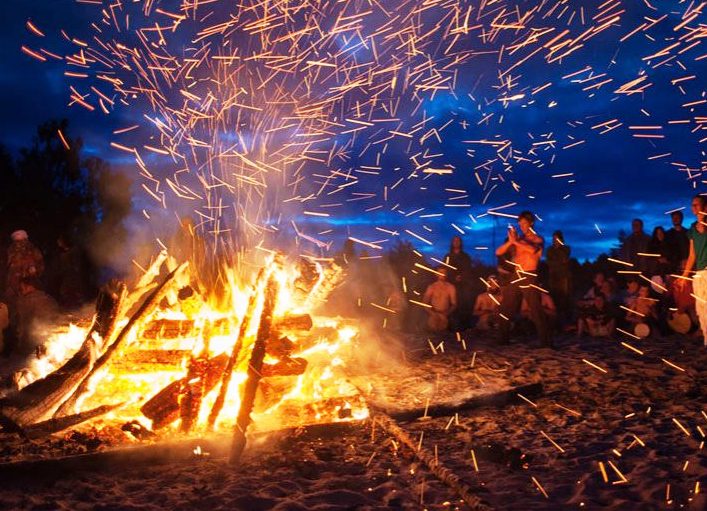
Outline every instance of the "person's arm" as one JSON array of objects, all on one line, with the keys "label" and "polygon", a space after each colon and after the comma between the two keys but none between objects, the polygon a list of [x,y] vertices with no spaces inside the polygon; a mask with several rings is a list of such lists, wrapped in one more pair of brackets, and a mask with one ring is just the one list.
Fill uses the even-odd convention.
[{"label": "person's arm", "polygon": [[696,260],[696,256],[694,246],[694,241],[690,238],[689,247],[689,254],[682,275],[683,278],[677,280],[676,284],[681,288],[685,286],[687,281],[686,278],[688,278],[694,266]]},{"label": "person's arm", "polygon": [[428,285],[423,296],[423,302],[427,304],[431,304],[432,289],[432,285]]},{"label": "person's arm", "polygon": [[476,316],[480,316],[484,314],[485,312],[481,307],[483,299],[484,294],[482,293],[477,296],[475,301],[474,308],[472,314]]},{"label": "person's arm", "polygon": [[496,251],[496,256],[502,256],[514,245],[509,236],[509,240],[508,238],[505,243],[498,247]]}]

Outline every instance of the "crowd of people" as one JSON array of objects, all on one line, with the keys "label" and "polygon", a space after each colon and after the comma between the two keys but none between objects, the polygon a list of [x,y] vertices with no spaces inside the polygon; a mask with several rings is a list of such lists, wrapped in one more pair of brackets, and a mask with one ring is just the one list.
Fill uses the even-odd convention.
[{"label": "crowd of people", "polygon": [[[613,272],[597,271],[589,289],[575,290],[571,268],[571,250],[561,231],[554,232],[550,246],[545,250],[544,240],[534,228],[535,216],[527,210],[518,215],[518,228],[510,226],[507,239],[496,251],[498,264],[495,273],[481,278],[486,289],[475,297],[470,294],[471,257],[464,251],[461,238],[455,235],[443,263],[435,268],[436,281],[428,286],[423,297],[427,315],[426,328],[430,331],[461,331],[470,328],[489,333],[496,332],[500,343],[508,343],[511,338],[535,333],[543,346],[552,347],[554,334],[575,331],[577,336],[610,337],[618,329],[637,338],[667,335],[673,332],[703,338],[707,344],[707,199],[699,194],[692,200],[691,209],[696,219],[688,229],[683,226],[684,218],[681,210],[672,212],[670,230],[655,226],[651,237],[646,233],[641,219],[633,219],[631,233],[625,238],[617,258],[610,259],[616,268]],[[540,264],[544,254],[546,270],[541,277]]]},{"label": "crowd of people", "polygon": [[[435,280],[420,291],[420,299],[425,311],[424,328],[433,332],[475,330],[487,334],[496,334],[500,343],[506,344],[513,338],[535,334],[543,346],[552,347],[555,334],[575,331],[577,336],[609,337],[618,329],[638,338],[675,332],[707,339],[707,198],[699,195],[692,200],[691,209],[696,219],[689,228],[683,226],[683,213],[678,210],[671,214],[672,228],[654,227],[651,237],[646,233],[641,219],[633,219],[631,232],[623,241],[619,254],[612,260],[614,271],[596,271],[588,289],[576,289],[570,249],[561,231],[554,231],[549,247],[535,228],[535,215],[528,210],[519,214],[516,226],[509,227],[507,239],[496,250],[498,265],[493,273],[479,277],[471,257],[464,250],[461,237],[453,236],[448,253],[436,268],[426,268],[435,274]],[[0,276],[0,351],[4,356],[14,352],[29,352],[42,342],[33,338],[36,323],[50,322],[58,313],[81,305],[88,297],[82,253],[64,238],[59,238],[47,266],[42,252],[30,241],[27,231],[17,230],[12,235]],[[382,294],[384,306],[377,308],[397,314],[386,316],[391,328],[402,328],[411,299],[389,279],[378,279],[366,253],[356,258],[350,240],[336,261],[355,275],[340,294],[345,297],[355,296],[359,309],[364,287],[374,287],[374,294]],[[389,261],[390,265],[414,266],[414,262],[404,260],[414,249],[397,254],[398,261]]]},{"label": "crowd of people", "polygon": [[42,344],[43,339],[36,338],[38,331],[37,326],[48,325],[55,321],[61,311],[74,309],[82,304],[86,298],[87,286],[85,275],[85,265],[81,252],[64,237],[59,238],[47,265],[44,255],[30,239],[26,230],[15,230],[10,237],[10,243],[5,254],[0,275],[0,355],[7,356],[14,354],[26,355]]}]

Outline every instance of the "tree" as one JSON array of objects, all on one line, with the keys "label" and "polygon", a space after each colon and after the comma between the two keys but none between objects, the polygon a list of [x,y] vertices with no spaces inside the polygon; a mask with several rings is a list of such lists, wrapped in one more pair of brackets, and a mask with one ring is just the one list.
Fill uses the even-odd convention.
[{"label": "tree", "polygon": [[70,138],[68,120],[52,121],[40,124],[30,146],[21,150],[15,162],[6,150],[0,146],[0,234],[4,246],[11,232],[18,229],[28,230],[32,239],[48,256],[54,251],[59,237],[70,240],[87,253],[92,264],[88,272],[110,261],[104,255],[109,251],[99,250],[106,240],[118,247],[125,235],[122,223],[130,211],[129,180],[122,174],[113,171],[107,163],[96,157],[82,159],[83,141],[79,138]]}]

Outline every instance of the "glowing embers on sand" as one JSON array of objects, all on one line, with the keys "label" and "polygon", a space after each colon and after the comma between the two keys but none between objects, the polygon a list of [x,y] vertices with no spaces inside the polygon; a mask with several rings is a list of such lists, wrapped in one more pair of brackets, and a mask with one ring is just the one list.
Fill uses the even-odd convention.
[{"label": "glowing embers on sand", "polygon": [[357,389],[346,380],[345,369],[359,334],[354,322],[314,315],[342,275],[338,266],[328,268],[303,260],[287,265],[279,260],[268,260],[250,287],[239,285],[235,270],[222,270],[220,281],[229,283],[210,295],[187,265],[178,266],[163,255],[147,271],[130,294],[122,286],[111,291],[113,316],[100,313],[101,304],[111,300],[100,297],[95,322],[90,328],[71,327],[47,343],[50,357],[35,365],[23,376],[25,387],[0,405],[2,415],[24,428],[52,419],[75,415],[110,405],[120,405],[99,419],[105,424],[120,425],[136,421],[163,436],[179,432],[196,434],[216,430],[232,430],[240,414],[240,429],[253,417],[254,429],[263,430],[306,424],[366,418],[369,413]]}]

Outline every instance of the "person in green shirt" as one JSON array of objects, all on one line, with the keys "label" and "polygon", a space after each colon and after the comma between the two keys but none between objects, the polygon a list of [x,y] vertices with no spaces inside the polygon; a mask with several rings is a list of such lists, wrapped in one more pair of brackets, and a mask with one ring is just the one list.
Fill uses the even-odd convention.
[{"label": "person in green shirt", "polygon": [[688,232],[689,244],[689,253],[682,276],[677,282],[678,286],[684,287],[693,269],[695,274],[692,280],[694,293],[696,300],[696,310],[703,336],[705,346],[707,346],[707,198],[701,195],[697,195],[692,199],[691,208],[697,219],[691,226]]}]

